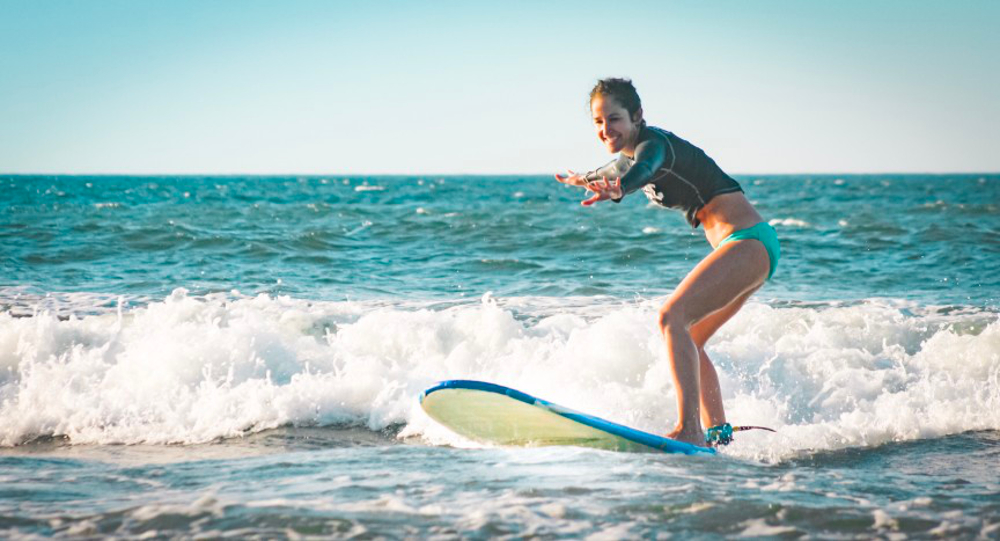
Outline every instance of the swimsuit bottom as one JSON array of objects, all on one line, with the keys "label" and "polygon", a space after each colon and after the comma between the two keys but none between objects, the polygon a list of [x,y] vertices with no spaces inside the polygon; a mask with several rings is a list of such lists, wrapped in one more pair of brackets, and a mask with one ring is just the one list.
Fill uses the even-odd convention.
[{"label": "swimsuit bottom", "polygon": [[717,249],[729,242],[740,240],[755,239],[762,243],[769,257],[770,265],[770,270],[766,280],[770,280],[776,269],[780,256],[780,246],[776,231],[771,225],[766,222],[760,222],[754,226],[734,232],[722,240],[716,248]]}]

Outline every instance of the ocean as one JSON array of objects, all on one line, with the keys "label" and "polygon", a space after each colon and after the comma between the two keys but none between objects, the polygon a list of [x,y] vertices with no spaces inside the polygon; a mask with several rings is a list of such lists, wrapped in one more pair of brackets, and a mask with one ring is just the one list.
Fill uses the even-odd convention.
[{"label": "ocean", "polygon": [[431,421],[418,406],[419,392],[443,379],[479,379],[506,385],[566,406],[655,433],[667,432],[676,419],[675,394],[655,321],[658,306],[710,247],[676,212],[651,206],[641,194],[586,209],[578,205],[583,193],[545,176],[254,177],[0,176],[0,536],[7,538],[67,537],[184,538],[704,538],[721,536],[852,538],[1000,538],[1000,174],[976,175],[745,175],[736,177],[782,241],[782,260],[773,278],[709,343],[731,422],[775,427],[777,433],[747,432],[715,457],[613,452],[572,447],[500,448],[467,441]]}]

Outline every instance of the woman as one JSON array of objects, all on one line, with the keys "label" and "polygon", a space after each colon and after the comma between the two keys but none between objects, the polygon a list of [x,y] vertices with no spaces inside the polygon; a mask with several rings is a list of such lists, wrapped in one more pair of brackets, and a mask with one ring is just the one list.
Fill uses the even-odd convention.
[{"label": "woman", "polygon": [[611,153],[619,153],[619,157],[603,167],[583,175],[569,171],[567,176],[555,175],[561,183],[583,187],[594,194],[581,202],[585,207],[607,199],[618,202],[625,196],[641,188],[653,203],[683,211],[689,224],[696,229],[701,224],[713,249],[682,281],[660,309],[658,322],[668,353],[677,394],[679,417],[677,425],[668,437],[698,445],[706,444],[702,423],[708,428],[724,425],[726,420],[717,374],[704,348],[708,339],[743,306],[747,299],[771,277],[781,254],[775,230],[764,221],[744,195],[738,183],[726,174],[701,150],[670,132],[645,125],[639,96],[630,80],[610,78],[599,81],[589,95],[592,118],[599,138]]}]

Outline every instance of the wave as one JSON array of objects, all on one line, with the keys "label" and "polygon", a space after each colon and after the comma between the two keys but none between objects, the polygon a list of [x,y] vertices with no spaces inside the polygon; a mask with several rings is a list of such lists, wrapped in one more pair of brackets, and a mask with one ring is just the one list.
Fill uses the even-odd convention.
[{"label": "wave", "polygon": [[[238,437],[282,426],[362,426],[374,431],[403,424],[400,437],[417,437],[434,444],[467,445],[425,416],[416,401],[420,391],[442,379],[481,379],[511,386],[561,404],[650,431],[664,433],[676,418],[675,397],[665,352],[654,324],[657,302],[643,299],[528,297],[447,302],[396,301],[320,302],[289,297],[245,296],[236,293],[195,296],[180,288],[166,298],[137,306],[107,307],[80,315],[61,315],[47,305],[25,318],[0,312],[0,446],[16,446],[42,438],[62,438],[72,444],[193,444]],[[750,303],[707,346],[718,368],[730,421],[773,426],[779,435],[748,433],[731,452],[737,455],[781,459],[798,453],[935,437],[974,430],[1000,430],[1000,320],[995,312],[969,307],[932,307],[885,298],[851,303]]]},{"label": "wave", "polygon": [[795,218],[779,218],[775,219],[771,219],[768,223],[772,226],[796,228],[812,228],[814,224]]}]

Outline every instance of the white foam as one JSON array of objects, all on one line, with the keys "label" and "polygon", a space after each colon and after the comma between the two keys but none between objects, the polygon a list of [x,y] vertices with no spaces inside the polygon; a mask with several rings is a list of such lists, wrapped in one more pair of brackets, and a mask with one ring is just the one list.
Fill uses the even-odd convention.
[{"label": "white foam", "polygon": [[[356,424],[375,429],[404,424],[403,436],[419,436],[432,443],[470,445],[428,419],[416,403],[418,392],[439,380],[460,378],[481,379],[508,385],[571,407],[654,432],[664,432],[676,419],[675,398],[666,355],[655,327],[656,302],[544,298],[494,299],[488,295],[478,302],[313,302],[285,297],[225,295],[191,296],[179,289],[164,300],[129,310],[61,319],[44,310],[31,318],[0,314],[0,445],[16,445],[39,436],[63,436],[73,443],[191,443],[231,437],[284,425]],[[862,303],[803,307],[751,303],[715,336],[708,349],[718,368],[730,420],[736,424],[761,424],[779,429],[779,435],[749,432],[728,452],[751,458],[778,459],[811,450],[870,445],[1000,427],[1000,325],[995,314],[974,310],[944,310],[885,300]]]},{"label": "white foam", "polygon": [[769,220],[769,225],[777,227],[802,228],[809,228],[813,227],[812,224],[803,220],[792,218],[780,218],[778,219],[773,219]]}]

